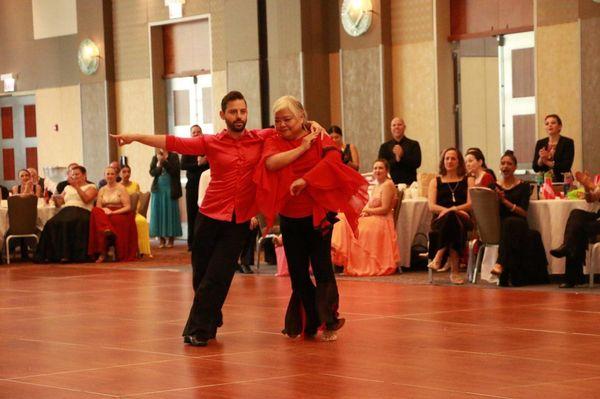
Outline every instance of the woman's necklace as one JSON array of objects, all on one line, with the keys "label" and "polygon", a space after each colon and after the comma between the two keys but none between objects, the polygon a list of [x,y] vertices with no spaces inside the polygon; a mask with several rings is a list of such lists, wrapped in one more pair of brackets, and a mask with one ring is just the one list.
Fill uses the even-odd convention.
[{"label": "woman's necklace", "polygon": [[456,191],[461,181],[459,181],[455,183],[454,188],[452,187],[450,183],[447,182],[448,187],[451,192],[452,202],[454,205],[456,202],[455,191]]}]

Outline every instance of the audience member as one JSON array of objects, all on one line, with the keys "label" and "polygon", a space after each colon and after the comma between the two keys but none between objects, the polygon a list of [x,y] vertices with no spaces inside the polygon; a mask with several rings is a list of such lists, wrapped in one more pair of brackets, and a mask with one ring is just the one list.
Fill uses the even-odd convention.
[{"label": "audience member", "polygon": [[474,179],[474,186],[493,188],[496,179],[494,173],[487,166],[485,162],[485,158],[482,152],[479,148],[469,148],[465,155],[465,164],[468,175]]},{"label": "audience member", "polygon": [[514,286],[519,286],[531,284],[548,283],[547,260],[541,236],[537,231],[528,228],[527,213],[530,195],[530,184],[515,177],[514,173],[517,167],[517,160],[512,151],[506,151],[502,157],[500,167],[502,177],[495,186],[500,202],[501,236],[499,245],[497,262],[491,273],[500,276],[500,285],[506,286],[510,283]]},{"label": "audience member", "polygon": [[88,249],[88,254],[96,259],[96,263],[105,262],[109,246],[115,246],[115,260],[120,261],[135,261],[137,250],[137,233],[134,216],[135,212],[131,208],[130,198],[125,187],[116,181],[117,175],[114,167],[110,166],[105,169],[104,178],[106,184],[98,191],[96,206],[92,209],[90,217],[90,233]]},{"label": "audience member", "polygon": [[[118,161],[114,161],[110,162],[109,167],[113,168],[116,172],[116,182],[119,183],[121,182],[120,171],[120,165]],[[106,185],[107,183],[106,179],[104,178],[99,181],[98,185],[98,189],[99,189]]]},{"label": "audience member", "polygon": [[[30,172],[26,169],[20,169],[18,175],[21,184],[13,186],[11,190],[11,195],[24,196],[41,196],[41,189],[39,185],[34,183],[34,182],[31,178]],[[18,247],[20,248],[21,258],[23,260],[29,260],[29,246],[35,241],[31,238],[18,238],[14,240],[11,240],[10,245],[13,251]],[[10,227],[7,234],[8,236],[10,233]]]},{"label": "audience member", "polygon": [[151,209],[150,232],[150,237],[159,237],[160,243],[158,248],[173,247],[174,237],[181,236],[182,232],[178,200],[182,195],[182,190],[180,182],[180,164],[178,155],[170,152],[166,153],[162,148],[157,150],[151,162],[150,173],[154,178],[151,188]]},{"label": "audience member", "polygon": [[[58,183],[56,187],[56,193],[54,194],[62,194],[64,189],[69,183],[69,177],[72,170],[77,166],[80,166],[76,163],[70,163],[67,168],[67,179]],[[89,183],[91,182],[86,182]]]},{"label": "audience member", "polygon": [[390,173],[394,184],[403,183],[409,185],[416,181],[417,177],[416,171],[421,164],[421,151],[419,143],[406,137],[405,132],[406,126],[403,119],[394,116],[391,122],[391,131],[392,139],[384,143],[380,147],[378,157],[380,159],[384,159],[390,164]]},{"label": "audience member", "polygon": [[342,129],[338,126],[332,125],[327,131],[334,142],[338,147],[342,153],[342,162],[347,165],[358,171],[360,166],[358,150],[357,150],[355,145],[351,144],[344,143]]},{"label": "audience member", "polygon": [[54,194],[53,198],[56,206],[63,208],[46,223],[42,232],[35,257],[36,262],[65,262],[69,261],[76,262],[84,262],[88,260],[87,252],[88,246],[90,212],[98,191],[93,183],[87,183],[85,167],[77,165],[72,167],[69,175],[68,182],[61,195]]},{"label": "audience member", "polygon": [[[135,214],[135,219],[138,241],[138,251],[141,256],[146,255],[152,257],[151,251],[149,231],[149,224],[146,218],[139,213],[137,209],[131,209]],[[121,183],[125,188],[127,192],[130,196],[135,193],[141,193],[140,187],[138,183],[130,180],[131,172],[130,166],[126,165],[121,168],[120,173],[121,179],[122,177]],[[141,204],[138,201],[138,210]]]},{"label": "audience member", "polygon": [[398,192],[392,180],[388,178],[389,166],[386,160],[376,160],[373,166],[373,176],[376,181],[376,185],[372,192],[369,202],[362,211],[358,224],[358,238],[355,238],[345,219],[341,213],[338,217],[342,220],[334,225],[332,237],[332,259],[334,264],[344,266],[345,274],[355,276],[364,276],[387,275],[395,273],[400,259],[397,242],[397,235],[393,218],[394,210],[398,205]]},{"label": "audience member", "polygon": [[38,184],[41,188],[41,196],[44,196],[45,186],[45,180],[44,178],[40,178],[38,172],[35,168],[29,167],[31,168],[27,168],[31,176],[31,180],[35,183],[33,184]]},{"label": "audience member", "polygon": [[[459,257],[465,247],[467,239],[467,233],[472,227],[469,212],[471,205],[468,190],[474,182],[467,177],[464,160],[461,153],[456,148],[448,148],[442,154],[439,166],[439,175],[430,182],[428,193],[429,208],[433,215],[431,226],[429,257],[434,259],[429,263],[428,267],[437,271],[446,271],[449,267],[451,271],[450,279],[453,284],[463,284],[464,280],[459,277]],[[445,258],[448,262],[442,267]]]},{"label": "audience member", "polygon": [[[182,155],[181,160],[181,169],[186,171],[187,182],[186,187],[187,232],[188,251],[191,251],[192,247],[195,222],[199,210],[198,201],[198,192],[200,176],[204,171],[209,169],[209,164],[205,155]],[[200,125],[193,125],[190,129],[190,133],[191,137],[197,137],[203,134]]]},{"label": "audience member", "polygon": [[[566,257],[564,282],[558,287],[563,288],[571,288],[584,282],[583,267],[587,246],[590,239],[594,239],[600,232],[600,212],[589,212],[579,209],[573,209],[570,214],[565,229],[563,241],[562,245],[550,251],[551,255],[558,258]],[[590,175],[585,172],[576,172],[576,179],[581,183],[585,190],[585,198],[587,202],[596,202],[600,201],[600,185],[595,185]]]},{"label": "audience member", "polygon": [[548,134],[548,137],[538,140],[535,149],[532,167],[537,172],[543,172],[552,171],[553,175],[553,181],[558,182],[563,181],[563,174],[571,171],[574,158],[574,141],[570,138],[561,135],[562,126],[562,122],[559,116],[554,114],[550,114],[545,117],[545,129]]},{"label": "audience member", "polygon": [[1,198],[2,200],[6,200],[9,196],[9,189],[2,185],[0,185],[0,190]]},{"label": "audience member", "polygon": [[26,169],[20,169],[18,175],[21,184],[13,186],[11,190],[12,195],[19,195],[24,196],[29,195],[33,195],[37,197],[42,197],[42,189],[39,184],[35,183],[31,178],[30,172]]}]

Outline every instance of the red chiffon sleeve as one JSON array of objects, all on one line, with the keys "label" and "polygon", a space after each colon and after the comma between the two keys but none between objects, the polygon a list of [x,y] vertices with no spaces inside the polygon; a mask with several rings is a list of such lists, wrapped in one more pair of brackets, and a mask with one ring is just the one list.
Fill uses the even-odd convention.
[{"label": "red chiffon sleeve", "polygon": [[276,215],[290,196],[289,189],[291,184],[296,178],[303,177],[308,184],[305,189],[311,198],[313,205],[313,225],[317,228],[328,225],[327,212],[344,212],[352,228],[356,232],[359,214],[368,201],[368,183],[358,172],[342,163],[340,153],[328,136],[323,139],[316,140],[314,144],[321,155],[320,160],[303,176],[294,176],[289,165],[277,171],[268,171],[264,162],[269,156],[288,150],[279,137],[274,137],[265,141],[262,158],[255,172],[254,180],[257,186],[257,193],[256,200],[258,208],[265,217],[269,226],[273,223]]},{"label": "red chiffon sleeve", "polygon": [[[368,182],[359,173],[342,162],[340,151],[332,144],[323,148],[324,156],[303,178],[307,181],[306,189],[314,201],[313,222],[315,226],[322,224],[328,211],[343,212],[352,229],[356,234],[358,225],[358,219],[362,210],[368,201]],[[324,139],[323,144],[327,144]]]}]

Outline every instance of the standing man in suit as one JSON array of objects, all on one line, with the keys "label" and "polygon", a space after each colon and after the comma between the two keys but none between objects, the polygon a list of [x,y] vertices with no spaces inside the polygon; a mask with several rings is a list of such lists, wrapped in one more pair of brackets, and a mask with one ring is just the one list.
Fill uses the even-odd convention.
[{"label": "standing man in suit", "polygon": [[387,160],[390,166],[390,173],[394,184],[403,183],[409,185],[416,180],[416,172],[421,164],[421,151],[418,141],[409,139],[405,135],[406,124],[402,118],[394,117],[391,122],[391,131],[392,139],[382,144],[379,150],[378,158]]},{"label": "standing man in suit", "polygon": [[[187,183],[186,184],[186,203],[188,230],[188,236],[187,240],[188,246],[188,251],[191,251],[193,240],[193,234],[196,217],[198,213],[198,191],[200,175],[210,167],[205,155],[182,155],[181,160],[181,169],[186,170]],[[192,125],[190,129],[190,134],[192,138],[200,136],[204,133],[199,125]]]}]

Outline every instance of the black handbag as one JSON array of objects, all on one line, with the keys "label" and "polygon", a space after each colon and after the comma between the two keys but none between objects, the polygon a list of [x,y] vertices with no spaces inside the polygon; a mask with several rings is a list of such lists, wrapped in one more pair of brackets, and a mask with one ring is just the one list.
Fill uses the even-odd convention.
[{"label": "black handbag", "polygon": [[410,256],[410,266],[411,270],[426,270],[428,261],[427,257],[428,249],[428,236],[423,233],[417,233],[414,237],[411,247]]}]

